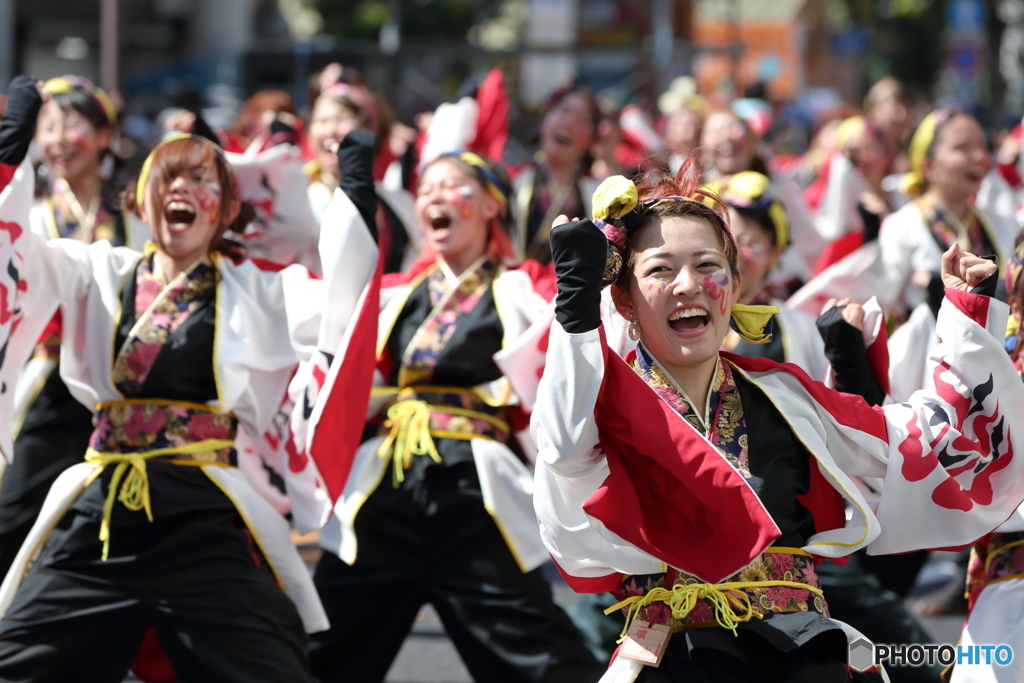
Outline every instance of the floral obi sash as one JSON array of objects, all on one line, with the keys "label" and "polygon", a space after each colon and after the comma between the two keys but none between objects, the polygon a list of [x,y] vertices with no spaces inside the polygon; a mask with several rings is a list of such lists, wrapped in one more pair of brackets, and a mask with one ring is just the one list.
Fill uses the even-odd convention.
[{"label": "floral obi sash", "polygon": [[111,513],[116,499],[133,511],[144,510],[152,522],[147,461],[157,461],[175,464],[231,466],[235,464],[234,442],[237,430],[237,420],[233,415],[218,412],[216,407],[203,404],[144,397],[143,388],[159,354],[172,335],[199,306],[212,300],[216,291],[216,270],[209,256],[201,259],[166,285],[153,272],[154,249],[149,244],[137,267],[135,300],[136,321],[115,358],[112,370],[113,383],[125,399],[107,402],[98,406],[94,429],[85,460],[97,466],[86,481],[87,486],[110,465],[116,465],[106,497],[99,537],[103,544],[103,560],[108,557]]},{"label": "floral obi sash", "polygon": [[413,455],[427,455],[440,464],[441,458],[432,439],[441,438],[464,440],[482,438],[506,443],[511,433],[504,399],[495,400],[477,388],[417,386],[401,389],[397,387],[377,387],[372,390],[372,396],[389,398],[380,412],[387,417],[377,433],[385,438],[376,452],[379,458],[393,457],[393,480],[396,486],[404,480],[404,470],[410,468]]},{"label": "floral obi sash", "polygon": [[1014,579],[1024,579],[1024,531],[1004,533],[992,533],[980,540],[972,549],[969,562],[967,580],[969,607],[973,607],[983,588],[993,583]]},{"label": "floral obi sash", "polygon": [[627,620],[621,633],[625,634],[634,618],[653,624],[667,624],[675,633],[682,629],[720,626],[736,633],[737,624],[772,613],[803,612],[811,611],[829,617],[812,556],[801,549],[776,547],[767,549],[748,566],[722,583],[708,584],[695,577],[670,567],[665,574],[624,577],[620,586],[620,602],[606,610],[606,615],[621,608]]}]

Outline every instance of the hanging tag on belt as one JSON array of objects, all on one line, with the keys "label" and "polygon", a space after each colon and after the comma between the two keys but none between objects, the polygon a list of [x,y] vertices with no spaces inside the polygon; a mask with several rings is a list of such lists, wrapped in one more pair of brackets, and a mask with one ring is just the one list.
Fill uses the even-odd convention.
[{"label": "hanging tag on belt", "polygon": [[624,640],[618,652],[618,656],[637,661],[652,667],[658,667],[664,655],[668,641],[673,632],[667,625],[649,624],[641,620],[634,620],[630,625]]}]

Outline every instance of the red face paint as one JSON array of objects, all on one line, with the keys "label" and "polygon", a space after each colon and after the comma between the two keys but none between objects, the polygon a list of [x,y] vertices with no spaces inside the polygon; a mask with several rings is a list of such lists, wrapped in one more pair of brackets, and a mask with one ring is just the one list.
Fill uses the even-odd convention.
[{"label": "red face paint", "polygon": [[713,300],[719,301],[720,314],[725,315],[727,308],[726,288],[727,289],[730,281],[728,275],[724,269],[719,269],[713,273],[704,277],[702,280],[703,285],[708,292],[709,297]]},{"label": "red face paint", "polygon": [[474,213],[474,207],[472,201],[474,197],[474,193],[473,188],[468,185],[463,185],[459,187],[445,190],[444,195],[445,200],[453,207],[460,218],[465,220],[473,217]]},{"label": "red face paint", "polygon": [[220,184],[215,181],[204,181],[197,186],[196,191],[196,195],[201,208],[208,216],[211,225],[216,225],[218,221],[221,196]]}]

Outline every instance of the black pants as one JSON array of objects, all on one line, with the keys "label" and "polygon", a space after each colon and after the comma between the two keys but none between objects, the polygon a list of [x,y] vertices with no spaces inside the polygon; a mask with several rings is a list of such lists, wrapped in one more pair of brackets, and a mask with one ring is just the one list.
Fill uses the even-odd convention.
[{"label": "black pants", "polygon": [[14,461],[4,472],[0,489],[0,580],[6,574],[40,512],[47,493],[59,474],[72,465],[82,462],[93,428],[91,411],[74,399],[60,377],[58,368],[53,371],[30,408],[18,437],[14,443]]},{"label": "black pants", "polygon": [[[935,641],[923,628],[912,613],[906,608],[896,594],[883,588],[878,578],[864,570],[858,553],[851,555],[847,563],[841,566],[826,562],[816,568],[829,606],[830,615],[834,618],[849,624],[875,643],[896,644],[930,643]],[[939,680],[941,669],[938,665],[906,666],[887,665],[886,670],[892,683],[933,683]]]},{"label": "black pants", "polygon": [[524,575],[483,504],[473,461],[431,466],[412,473],[400,488],[393,488],[389,476],[369,498],[357,517],[358,557],[351,567],[330,553],[325,553],[314,578],[332,625],[331,631],[311,635],[310,658],[313,675],[324,683],[372,683],[383,680],[424,602],[432,603],[473,678],[482,683],[551,682],[566,683],[595,683],[605,670],[587,650],[580,635],[560,608],[552,602],[551,589],[538,569]]},{"label": "black pants", "polygon": [[785,652],[756,633],[748,630],[739,630],[737,637],[727,632],[731,641],[723,641],[725,648],[695,646],[685,630],[673,636],[659,668],[644,667],[635,683],[846,683],[850,680],[867,683],[881,683],[881,675],[873,673],[849,673],[845,665],[847,644],[843,631],[837,629],[819,634],[797,649]]},{"label": "black pants", "polygon": [[127,514],[141,516],[141,523],[113,524],[111,559],[102,562],[96,517],[73,509],[66,514],[48,540],[0,624],[0,682],[65,683],[120,683],[134,659],[147,626],[152,626],[180,683],[239,682],[309,682],[305,635],[296,607],[280,588],[236,511],[192,510],[147,522],[143,512]]}]

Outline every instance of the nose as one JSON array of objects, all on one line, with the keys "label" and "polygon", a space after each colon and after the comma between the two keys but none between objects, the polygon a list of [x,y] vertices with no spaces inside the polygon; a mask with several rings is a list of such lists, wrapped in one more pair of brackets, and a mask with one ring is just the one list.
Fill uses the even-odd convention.
[{"label": "nose", "polygon": [[167,189],[171,192],[178,191],[185,192],[188,188],[188,182],[184,176],[178,175],[173,178]]},{"label": "nose", "polygon": [[673,295],[687,299],[691,299],[698,295],[703,286],[701,275],[693,269],[688,267],[682,269],[677,275],[671,286]]}]

